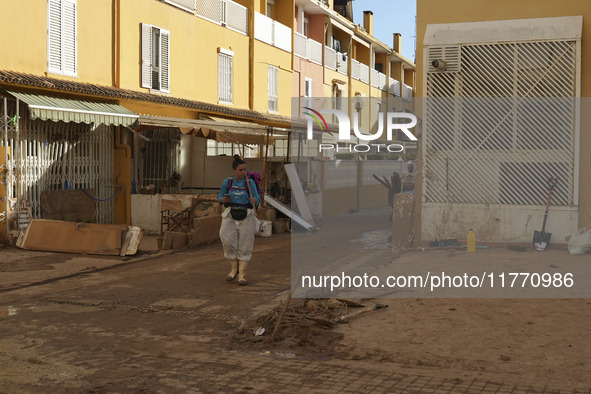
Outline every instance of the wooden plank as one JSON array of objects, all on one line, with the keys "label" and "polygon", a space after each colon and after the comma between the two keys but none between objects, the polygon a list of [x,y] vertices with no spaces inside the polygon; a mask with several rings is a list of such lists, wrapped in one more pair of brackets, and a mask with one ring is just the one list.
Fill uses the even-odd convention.
[{"label": "wooden plank", "polygon": [[24,249],[31,250],[94,254],[109,255],[120,255],[122,243],[122,236],[127,230],[128,225],[118,225],[87,223],[79,223],[40,219],[33,219],[27,228],[18,239],[17,246]]}]

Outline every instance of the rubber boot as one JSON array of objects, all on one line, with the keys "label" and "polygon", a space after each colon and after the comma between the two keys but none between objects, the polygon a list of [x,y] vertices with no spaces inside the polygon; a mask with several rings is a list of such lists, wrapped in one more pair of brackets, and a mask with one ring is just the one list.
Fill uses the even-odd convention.
[{"label": "rubber boot", "polygon": [[239,261],[239,265],[238,282],[239,285],[247,285],[247,281],[245,276],[248,263],[247,261]]},{"label": "rubber boot", "polygon": [[230,263],[231,267],[231,271],[229,273],[226,278],[226,281],[230,282],[234,280],[238,272],[238,263],[236,260],[232,260]]}]

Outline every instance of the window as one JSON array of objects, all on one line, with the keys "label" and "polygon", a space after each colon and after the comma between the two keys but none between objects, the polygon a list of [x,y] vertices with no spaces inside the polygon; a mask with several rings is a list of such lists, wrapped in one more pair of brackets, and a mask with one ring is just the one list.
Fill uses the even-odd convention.
[{"label": "window", "polygon": [[308,37],[308,26],[309,22],[308,18],[303,17],[303,27],[302,32],[304,36]]},{"label": "window", "polygon": [[142,47],[141,51],[142,55],[141,72],[142,87],[165,92],[169,92],[169,48],[170,32],[166,30],[147,24],[142,24]]},{"label": "window", "polygon": [[48,72],[72,76],[77,76],[77,5],[76,0],[48,0]]},{"label": "window", "polygon": [[270,18],[273,18],[273,14],[272,12],[273,10],[274,0],[267,0],[267,11],[266,16]]},{"label": "window", "polygon": [[233,103],[232,90],[232,70],[233,52],[226,50],[222,48],[218,48],[218,101],[225,103]]},{"label": "window", "polygon": [[279,83],[278,78],[278,68],[273,66],[268,66],[268,112],[278,112],[278,87]]}]

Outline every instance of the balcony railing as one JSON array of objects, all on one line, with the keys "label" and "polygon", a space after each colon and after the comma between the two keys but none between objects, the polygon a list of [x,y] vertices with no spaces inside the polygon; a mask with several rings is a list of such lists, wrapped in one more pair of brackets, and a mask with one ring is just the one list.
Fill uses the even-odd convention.
[{"label": "balcony railing", "polygon": [[360,80],[365,83],[369,84],[370,80],[370,71],[369,66],[366,65],[362,63],[359,64],[360,70]]},{"label": "balcony railing", "polygon": [[413,101],[413,91],[412,87],[409,86],[403,83],[401,85],[401,97],[404,99]]},{"label": "balcony railing", "polygon": [[336,51],[332,49],[329,47],[325,46],[325,67],[327,67],[331,69],[336,70],[337,66],[336,59]]},{"label": "balcony railing", "polygon": [[257,12],[255,12],[255,39],[259,40],[291,53],[292,48],[291,43],[291,28],[288,27],[268,17]]},{"label": "balcony railing", "polygon": [[314,40],[310,39],[303,35],[295,31],[294,44],[294,53],[298,56],[322,65],[322,44]]},{"label": "balcony railing", "polygon": [[392,78],[389,78],[389,93],[397,97],[400,97],[401,94],[400,91],[401,86],[400,82]]},{"label": "balcony railing", "polygon": [[196,5],[195,12],[198,16],[234,30],[246,35],[248,34],[248,9],[241,5],[230,0],[196,0]]}]

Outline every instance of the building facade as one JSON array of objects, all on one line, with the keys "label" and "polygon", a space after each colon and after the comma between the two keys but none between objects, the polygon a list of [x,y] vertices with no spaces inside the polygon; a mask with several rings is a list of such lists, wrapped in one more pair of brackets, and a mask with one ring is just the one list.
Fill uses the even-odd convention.
[{"label": "building facade", "polygon": [[47,190],[84,189],[96,199],[96,222],[130,224],[134,193],[149,190],[164,194],[166,189],[200,192],[216,189],[229,171],[233,153],[246,157],[251,169],[262,172],[265,155],[289,158],[285,142],[292,123],[292,98],[321,96],[334,93],[389,97],[411,103],[414,84],[414,65],[336,12],[334,3],[311,0],[98,0],[36,0],[20,3],[3,0],[0,30],[6,38],[19,31],[17,39],[7,41],[0,56],[1,120],[4,199],[0,209],[6,225],[23,210],[33,217],[42,217],[42,193]]}]

